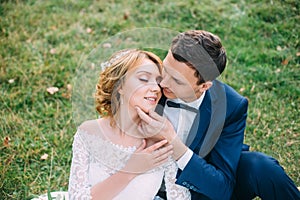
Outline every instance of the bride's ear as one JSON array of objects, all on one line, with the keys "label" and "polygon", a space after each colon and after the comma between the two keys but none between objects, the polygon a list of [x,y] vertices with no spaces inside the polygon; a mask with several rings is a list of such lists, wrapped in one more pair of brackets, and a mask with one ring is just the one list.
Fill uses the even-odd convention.
[{"label": "bride's ear", "polygon": [[118,92],[120,95],[124,95],[124,91],[121,86],[118,90]]},{"label": "bride's ear", "polygon": [[120,95],[124,95],[125,92],[123,88],[124,82],[123,83],[123,78],[121,78],[116,86],[116,88],[118,92]]}]

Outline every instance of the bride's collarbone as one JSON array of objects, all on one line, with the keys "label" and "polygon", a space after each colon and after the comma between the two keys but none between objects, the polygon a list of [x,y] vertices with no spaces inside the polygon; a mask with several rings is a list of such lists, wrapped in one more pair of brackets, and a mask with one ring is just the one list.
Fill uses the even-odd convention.
[{"label": "bride's collarbone", "polygon": [[121,129],[119,127],[110,125],[109,120],[105,121],[104,120],[100,122],[102,131],[105,138],[107,140],[115,144],[120,145],[124,147],[130,147],[134,146],[139,147],[137,146],[141,145],[143,139],[142,138],[137,136],[138,134],[131,131],[121,131]]},{"label": "bride's collarbone", "polygon": [[115,144],[120,145],[126,147],[130,147],[134,146],[138,147],[142,142],[142,138],[135,137],[127,133],[122,133],[122,134],[112,131],[108,132],[106,132],[106,139]]}]

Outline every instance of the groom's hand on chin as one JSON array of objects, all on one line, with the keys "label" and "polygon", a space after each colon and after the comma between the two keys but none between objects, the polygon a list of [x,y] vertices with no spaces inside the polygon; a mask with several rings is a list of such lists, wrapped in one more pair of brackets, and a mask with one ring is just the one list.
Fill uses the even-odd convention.
[{"label": "groom's hand on chin", "polygon": [[152,110],[149,111],[149,115],[144,112],[138,107],[136,107],[137,112],[141,120],[140,124],[138,126],[138,130],[140,134],[147,138],[158,141],[161,140],[165,139],[169,142],[168,143],[172,145],[174,150],[173,157],[176,161],[177,160],[187,151],[187,148],[177,135],[172,125],[169,120],[164,117],[161,116]]},{"label": "groom's hand on chin", "polygon": [[138,130],[140,134],[144,136],[144,137],[155,141],[159,141],[165,139],[166,139],[170,142],[176,137],[176,133],[172,125],[169,121],[169,120],[164,117],[161,116],[151,109],[148,114],[143,111],[138,107],[135,107],[138,114],[141,120],[139,124],[138,125]]}]

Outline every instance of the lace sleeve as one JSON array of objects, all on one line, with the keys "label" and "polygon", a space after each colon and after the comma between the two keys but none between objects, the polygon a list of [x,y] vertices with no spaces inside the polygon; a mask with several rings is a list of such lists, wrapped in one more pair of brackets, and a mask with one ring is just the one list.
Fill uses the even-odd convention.
[{"label": "lace sleeve", "polygon": [[174,200],[178,199],[183,200],[189,200],[191,199],[191,195],[188,189],[175,183],[176,179],[176,175],[178,168],[177,163],[173,160],[171,160],[165,168],[165,174],[164,179],[166,188],[167,198],[169,200]]},{"label": "lace sleeve", "polygon": [[88,180],[89,155],[89,154],[84,144],[79,135],[80,130],[78,130],[74,137],[74,139],[72,149],[73,155],[72,159],[70,175],[69,180],[69,185],[68,189],[69,197],[70,200],[76,200],[80,199],[83,200],[88,200],[92,199],[90,193],[91,185],[89,185]]}]

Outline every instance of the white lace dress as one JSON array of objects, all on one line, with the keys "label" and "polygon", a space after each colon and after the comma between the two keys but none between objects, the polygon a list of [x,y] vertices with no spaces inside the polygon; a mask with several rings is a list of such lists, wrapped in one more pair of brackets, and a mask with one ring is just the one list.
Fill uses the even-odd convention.
[{"label": "white lace dress", "polygon": [[[73,154],[70,174],[68,191],[70,200],[79,200],[91,199],[90,190],[92,186],[104,180],[122,168],[131,155],[136,149],[136,147],[125,147],[114,144],[104,138],[99,128],[95,130],[96,129],[83,130],[79,127],[73,140]],[[156,168],[152,170],[137,176],[113,199],[122,199],[153,200],[158,191],[164,178],[166,189],[168,199],[191,199],[190,192],[185,188],[175,184],[177,168],[176,162],[170,159],[170,161],[162,166]],[[95,122],[98,124],[96,120],[92,120]]]}]

